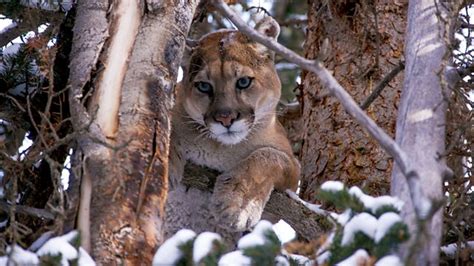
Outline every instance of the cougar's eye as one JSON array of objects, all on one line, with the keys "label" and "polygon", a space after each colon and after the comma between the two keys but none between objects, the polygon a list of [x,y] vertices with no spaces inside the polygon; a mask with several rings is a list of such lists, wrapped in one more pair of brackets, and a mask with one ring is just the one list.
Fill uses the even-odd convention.
[{"label": "cougar's eye", "polygon": [[213,88],[211,84],[207,82],[195,82],[194,85],[199,91],[203,93],[208,94],[212,93]]},{"label": "cougar's eye", "polygon": [[249,77],[242,77],[237,80],[236,85],[237,88],[243,90],[241,89],[246,89],[251,85],[253,78]]}]

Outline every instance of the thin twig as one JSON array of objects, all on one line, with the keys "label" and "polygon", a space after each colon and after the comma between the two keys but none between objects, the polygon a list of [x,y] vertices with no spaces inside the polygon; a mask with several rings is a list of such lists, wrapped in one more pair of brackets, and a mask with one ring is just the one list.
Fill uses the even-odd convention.
[{"label": "thin twig", "polygon": [[[18,213],[36,217],[39,218],[50,220],[54,220],[55,216],[50,212],[44,209],[40,209],[32,207],[21,205],[15,205],[15,212]],[[0,209],[3,211],[7,211],[11,209],[12,205],[4,201],[0,201]]]},{"label": "thin twig", "polygon": [[31,121],[31,123],[38,134],[39,139],[40,137],[41,142],[45,148],[49,148],[49,146],[43,136],[42,131],[40,131],[36,123],[33,115],[31,110],[31,106],[30,95],[29,95],[26,97],[27,101],[27,109],[29,117]]},{"label": "thin twig", "polygon": [[19,110],[20,108],[20,111],[25,112],[26,112],[26,111],[23,106],[19,103],[17,99],[10,95],[5,93],[0,93],[0,97],[4,97],[12,101]]},{"label": "thin twig", "polygon": [[400,61],[398,65],[392,70],[378,83],[373,91],[364,101],[360,106],[363,110],[366,110],[375,99],[380,95],[383,90],[393,78],[394,78],[403,70],[405,66],[405,62],[403,61],[404,60]]}]

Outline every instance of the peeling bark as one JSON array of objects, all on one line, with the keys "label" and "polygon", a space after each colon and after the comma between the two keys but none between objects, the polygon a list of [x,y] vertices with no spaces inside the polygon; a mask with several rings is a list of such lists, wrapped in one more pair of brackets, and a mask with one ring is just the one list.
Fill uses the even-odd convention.
[{"label": "peeling bark", "polygon": [[92,108],[97,107],[96,121],[107,138],[114,138],[118,129],[118,115],[122,85],[123,80],[127,69],[127,65],[141,20],[141,10],[137,1],[133,0],[127,0],[123,1],[119,1],[111,16],[110,28],[111,28],[108,47],[106,49],[103,62],[104,66],[104,70],[96,84],[97,90],[94,95],[97,101],[91,104]]},{"label": "peeling bark", "polygon": [[[116,17],[107,17],[109,1],[81,1],[78,5],[71,65],[71,109],[76,130],[87,131],[78,138],[78,147],[83,155],[81,169],[81,203],[78,220],[78,226],[82,232],[83,246],[90,244],[90,249],[97,262],[104,265],[115,264],[135,265],[150,264],[158,244],[163,241],[161,232],[164,203],[166,199],[170,124],[169,114],[173,101],[174,85],[185,44],[185,40],[198,1],[169,1],[148,1],[138,6],[138,10],[121,9],[121,2],[109,11]],[[92,78],[99,59],[101,63],[106,62],[104,71],[99,79]],[[87,113],[83,103],[86,88],[94,96]],[[140,20],[137,35],[133,24]],[[119,47],[118,51],[114,50],[114,41]],[[122,25],[130,23],[128,30]],[[129,14],[131,19],[120,17]],[[90,231],[90,240],[86,235]],[[108,78],[109,72],[113,79]]]}]

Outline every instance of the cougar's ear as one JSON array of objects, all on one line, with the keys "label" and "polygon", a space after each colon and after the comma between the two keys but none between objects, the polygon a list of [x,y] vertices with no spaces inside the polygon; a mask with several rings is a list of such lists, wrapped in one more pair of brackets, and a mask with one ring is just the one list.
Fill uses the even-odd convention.
[{"label": "cougar's ear", "polygon": [[[270,38],[276,41],[280,33],[280,27],[277,21],[272,18],[273,17],[267,16],[262,19],[256,24],[255,29],[256,30],[261,34]],[[258,52],[264,54],[268,54],[273,60],[274,54],[274,52],[270,50],[266,47],[263,45],[258,43],[256,47]]]},{"label": "cougar's ear", "polygon": [[185,47],[182,58],[181,62],[181,66],[183,70],[184,73],[187,73],[188,69],[186,68],[189,67],[189,63],[192,55],[199,45],[199,41],[198,40],[190,39],[186,39]]}]

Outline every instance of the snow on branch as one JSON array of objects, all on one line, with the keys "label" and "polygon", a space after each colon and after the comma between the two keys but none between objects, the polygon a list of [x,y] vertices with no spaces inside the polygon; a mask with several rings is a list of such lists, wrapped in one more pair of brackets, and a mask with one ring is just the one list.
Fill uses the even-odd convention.
[{"label": "snow on branch", "polygon": [[429,218],[440,204],[432,204],[430,200],[425,197],[422,191],[418,173],[415,170],[411,165],[406,154],[397,143],[374,122],[358,105],[354,100],[323,65],[319,60],[309,60],[304,58],[277,42],[260,34],[250,27],[221,0],[214,0],[213,3],[216,9],[232,21],[237,28],[251,39],[264,45],[277,53],[290,62],[298,65],[302,68],[316,74],[319,78],[322,84],[338,99],[349,115],[350,115],[363,127],[367,130],[372,137],[376,139],[384,150],[393,157],[397,165],[407,179],[410,189],[410,195],[413,200],[418,219],[423,220]]}]

